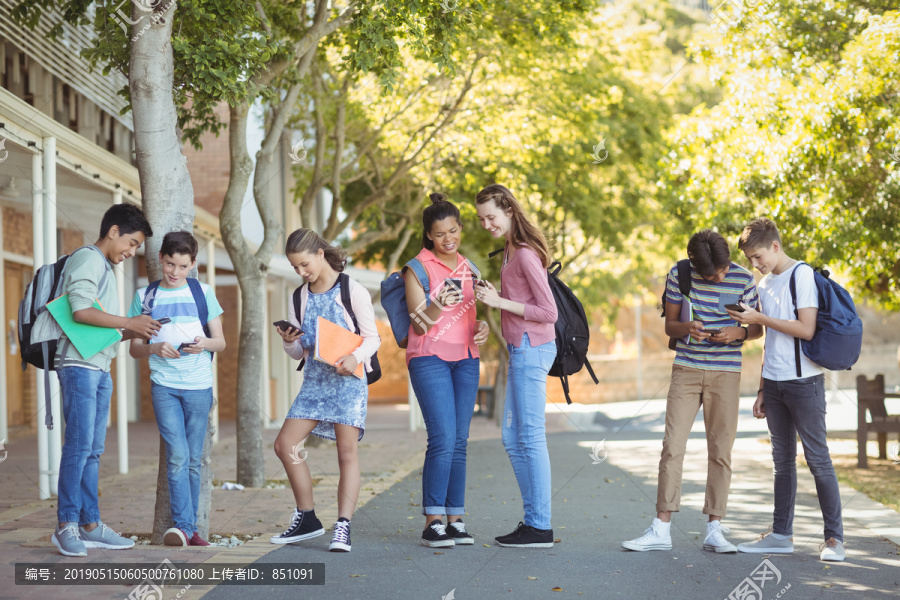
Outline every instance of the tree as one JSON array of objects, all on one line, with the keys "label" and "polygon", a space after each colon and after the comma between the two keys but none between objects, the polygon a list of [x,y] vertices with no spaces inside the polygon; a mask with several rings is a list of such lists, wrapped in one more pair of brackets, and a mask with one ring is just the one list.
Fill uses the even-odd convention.
[{"label": "tree", "polygon": [[900,308],[900,263],[896,251],[900,237],[900,134],[900,35],[900,17],[895,2],[846,0],[825,4],[813,1],[777,0],[731,16],[723,23],[724,35],[712,30],[698,37],[693,51],[721,88],[721,102],[699,107],[678,122],[668,135],[670,150],[664,157],[661,200],[686,229],[714,225],[724,233],[736,235],[747,221],[758,215],[769,215],[778,223],[796,256],[816,265],[825,264],[845,271],[850,287],[892,309]]}]

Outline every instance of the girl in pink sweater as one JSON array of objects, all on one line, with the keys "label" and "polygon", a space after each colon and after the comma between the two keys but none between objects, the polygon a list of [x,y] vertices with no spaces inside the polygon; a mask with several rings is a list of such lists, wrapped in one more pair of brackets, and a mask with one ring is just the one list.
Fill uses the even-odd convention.
[{"label": "girl in pink sweater", "polygon": [[506,238],[499,292],[488,282],[478,288],[477,298],[487,305],[501,310],[501,329],[510,354],[503,421],[502,440],[509,457],[523,498],[524,518],[513,533],[495,538],[499,545],[509,547],[548,548],[554,546],[551,525],[551,476],[545,429],[546,377],[556,357],[555,330],[557,312],[546,270],[551,261],[548,245],[542,232],[526,215],[510,190],[499,184],[493,184],[481,190],[476,197],[476,208],[481,225],[496,238]]}]

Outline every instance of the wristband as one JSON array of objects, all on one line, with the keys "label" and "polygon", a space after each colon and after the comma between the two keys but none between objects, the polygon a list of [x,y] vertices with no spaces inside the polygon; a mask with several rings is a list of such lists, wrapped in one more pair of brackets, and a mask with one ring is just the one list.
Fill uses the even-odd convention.
[{"label": "wristband", "polygon": [[762,388],[760,388],[757,393],[758,396],[759,394],[764,392],[764,389]]},{"label": "wristband", "polygon": [[741,328],[744,332],[744,336],[741,341],[747,341],[747,340],[749,336],[749,328],[740,326],[742,327]]}]

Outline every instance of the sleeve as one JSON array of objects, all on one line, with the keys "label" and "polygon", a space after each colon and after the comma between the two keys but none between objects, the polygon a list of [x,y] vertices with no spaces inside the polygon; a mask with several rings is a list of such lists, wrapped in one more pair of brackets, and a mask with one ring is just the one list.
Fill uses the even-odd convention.
[{"label": "sleeve", "polygon": [[742,301],[754,309],[758,310],[760,302],[757,287],[753,278],[750,274],[742,295]]},{"label": "sleeve", "polygon": [[519,248],[515,254],[522,253],[522,272],[534,297],[534,304],[524,303],[523,317],[527,321],[550,323],[555,323],[558,318],[556,304],[551,291],[546,270],[535,252],[529,248]]},{"label": "sleeve", "polygon": [[354,281],[351,286],[350,295],[353,311],[356,316],[363,342],[352,354],[359,362],[363,362],[373,356],[380,346],[381,341],[377,329],[374,308],[368,291],[360,284]]},{"label": "sleeve", "polygon": [[[307,352],[303,348],[298,339],[290,343],[283,341],[283,349],[292,359],[299,360],[306,358]],[[301,325],[298,316],[295,316],[294,305],[291,297],[288,303],[288,321],[299,329],[301,329]]]},{"label": "sleeve", "polygon": [[795,269],[795,277],[797,296],[797,301],[796,305],[798,310],[804,308],[819,308],[818,295],[818,291],[815,282],[813,267],[801,268],[805,265],[798,265]]},{"label": "sleeve", "polygon": [[134,317],[142,314],[142,308],[143,296],[147,288],[142,288],[136,291],[132,302],[127,313],[127,317]]},{"label": "sleeve", "polygon": [[205,298],[207,303],[208,317],[208,321],[222,315],[224,311],[218,302],[216,297],[209,286],[204,284]]},{"label": "sleeve", "polygon": [[66,266],[66,277],[68,281],[64,291],[69,294],[69,301],[73,312],[91,308],[99,295],[98,286],[106,266],[96,251],[83,251],[72,254]]},{"label": "sleeve", "polygon": [[677,278],[677,265],[668,273],[666,280],[666,284],[665,301],[674,304],[681,305],[683,300],[683,296],[680,290]]}]

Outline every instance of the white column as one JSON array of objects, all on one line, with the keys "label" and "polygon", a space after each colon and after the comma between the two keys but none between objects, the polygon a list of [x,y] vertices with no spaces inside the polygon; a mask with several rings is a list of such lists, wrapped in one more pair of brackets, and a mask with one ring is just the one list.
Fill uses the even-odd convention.
[{"label": "white column", "polygon": [[[3,382],[0,382],[0,442],[5,441],[8,437],[8,428],[7,413],[8,409],[7,386],[7,382],[5,378],[7,373],[7,356],[9,352],[10,345],[6,337],[12,333],[10,329],[11,323],[7,322],[5,318],[5,274],[3,258],[3,228],[2,207],[0,207],[0,315],[3,319],[3,325],[2,329],[4,339],[0,343],[3,347],[0,353],[0,374],[4,375]],[[15,361],[14,357],[11,361]]]},{"label": "white column", "polygon": [[[36,369],[37,428],[38,448],[39,480],[39,496],[42,500],[51,498],[50,483],[50,475],[49,432],[44,425],[45,417],[45,395],[43,370]],[[44,256],[42,240],[43,232],[43,192],[41,187],[43,183],[43,159],[40,153],[35,153],[32,157],[32,180],[33,184],[32,207],[32,246],[33,262],[35,274],[44,263]],[[53,427],[60,428],[62,423],[55,422]]]},{"label": "white column", "polygon": [[[129,364],[131,360],[127,352],[126,344],[123,340],[119,345],[116,361],[116,393],[117,415],[118,465],[120,474],[127,474],[129,470],[128,423],[128,397],[127,392],[128,380],[127,376]],[[120,312],[126,307],[124,261],[115,266],[115,273]],[[116,191],[113,195],[113,204],[121,204],[123,200],[121,191]]]},{"label": "white column", "polygon": [[[212,365],[213,371],[213,396],[215,400],[213,411],[213,424],[214,428],[213,441],[213,445],[219,442],[219,416],[218,393],[218,353],[213,354],[213,361]],[[216,252],[215,237],[209,240],[207,248],[207,283],[213,295],[216,296],[216,263],[215,256]]]},{"label": "white column", "polygon": [[639,296],[635,296],[634,299],[636,347],[637,352],[636,363],[637,400],[643,399],[642,386],[643,379],[642,362],[642,298]]},{"label": "white column", "polygon": [[[58,256],[57,235],[56,140],[54,136],[42,139],[43,155],[43,226],[42,231],[43,259],[41,264],[54,262]],[[58,472],[60,462],[62,441],[61,436],[62,427],[61,402],[58,377],[50,377],[50,389],[45,391],[51,399],[51,408],[54,425],[54,429],[50,431],[48,448],[49,452],[49,479],[51,492],[57,494]]]}]

